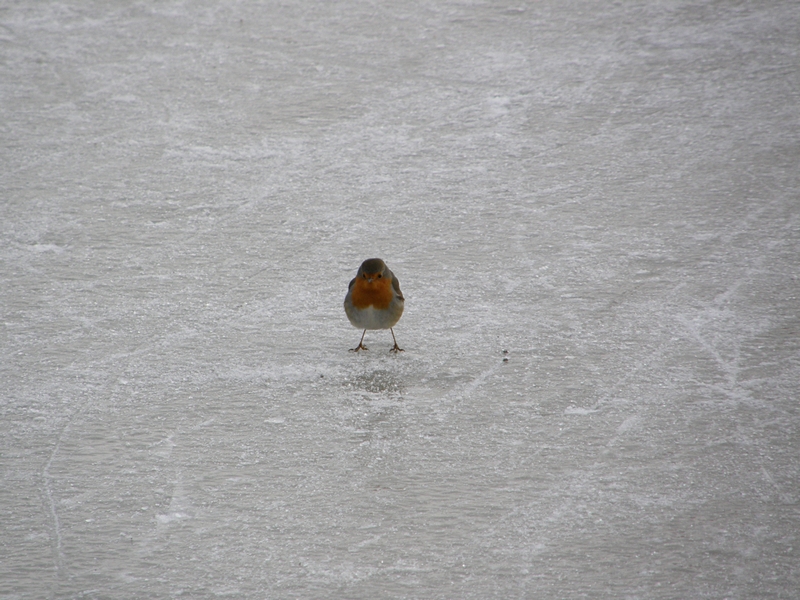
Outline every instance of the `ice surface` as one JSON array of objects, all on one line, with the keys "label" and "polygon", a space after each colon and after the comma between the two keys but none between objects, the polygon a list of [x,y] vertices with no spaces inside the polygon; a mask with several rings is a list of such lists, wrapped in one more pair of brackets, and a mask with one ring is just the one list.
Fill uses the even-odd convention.
[{"label": "ice surface", "polygon": [[[0,344],[0,598],[796,598],[800,587],[800,55],[800,4],[793,2],[516,2],[176,2],[10,3],[0,10],[1,233]],[[367,332],[368,353],[350,354],[361,332],[350,326],[341,307],[346,288],[363,258],[383,257],[402,283],[407,309],[395,332],[405,353],[392,357],[389,331]]]}]

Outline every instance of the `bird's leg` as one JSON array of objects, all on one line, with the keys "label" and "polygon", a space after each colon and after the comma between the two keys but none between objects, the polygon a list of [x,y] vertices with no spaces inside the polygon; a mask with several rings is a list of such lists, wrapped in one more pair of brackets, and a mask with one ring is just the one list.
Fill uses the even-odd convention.
[{"label": "bird's leg", "polygon": [[404,351],[403,349],[398,346],[392,327],[390,330],[392,334],[394,342],[394,346],[393,347],[390,351],[395,353]]},{"label": "bird's leg", "polygon": [[362,334],[361,339],[358,346],[355,348],[348,350],[352,352],[357,352],[360,350],[368,350],[368,348],[367,347],[363,345],[363,340],[366,332],[366,328]]}]

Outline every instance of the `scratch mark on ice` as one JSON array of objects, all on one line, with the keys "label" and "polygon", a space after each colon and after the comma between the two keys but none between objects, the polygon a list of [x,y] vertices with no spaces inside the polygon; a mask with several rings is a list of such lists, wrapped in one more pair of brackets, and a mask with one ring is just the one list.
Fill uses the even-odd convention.
[{"label": "scratch mark on ice", "polygon": [[493,366],[477,376],[469,383],[465,387],[459,396],[464,397],[468,396],[479,387],[491,376],[500,369],[503,364],[502,362],[498,362]]},{"label": "scratch mark on ice", "polygon": [[57,571],[60,573],[63,569],[64,563],[64,558],[62,544],[62,536],[60,526],[60,522],[55,502],[52,491],[52,476],[50,473],[50,468],[59,450],[64,434],[68,430],[70,423],[68,422],[59,435],[55,445],[42,472],[43,486],[53,526],[55,563]]}]

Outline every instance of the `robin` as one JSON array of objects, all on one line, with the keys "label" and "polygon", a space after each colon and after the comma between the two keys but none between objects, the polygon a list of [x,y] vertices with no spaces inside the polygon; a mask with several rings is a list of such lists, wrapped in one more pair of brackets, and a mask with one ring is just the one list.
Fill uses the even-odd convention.
[{"label": "robin", "polygon": [[355,327],[364,329],[359,345],[350,351],[368,350],[362,343],[367,330],[390,329],[395,344],[390,351],[395,353],[403,351],[398,345],[392,328],[399,320],[404,310],[404,297],[400,289],[398,280],[382,259],[373,258],[363,261],[356,276],[349,284],[347,294],[344,301],[344,309],[351,324]]}]

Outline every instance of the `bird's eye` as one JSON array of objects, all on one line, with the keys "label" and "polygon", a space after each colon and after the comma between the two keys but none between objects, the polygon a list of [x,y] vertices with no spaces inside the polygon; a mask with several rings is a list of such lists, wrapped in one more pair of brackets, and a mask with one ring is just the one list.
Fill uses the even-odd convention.
[{"label": "bird's eye", "polygon": [[377,277],[378,278],[382,278],[382,274],[378,274]]}]

